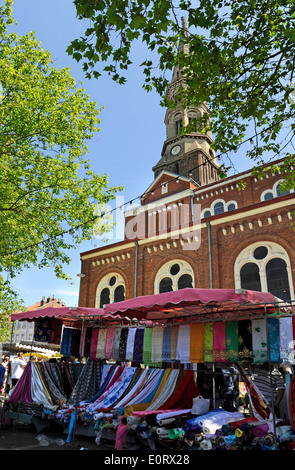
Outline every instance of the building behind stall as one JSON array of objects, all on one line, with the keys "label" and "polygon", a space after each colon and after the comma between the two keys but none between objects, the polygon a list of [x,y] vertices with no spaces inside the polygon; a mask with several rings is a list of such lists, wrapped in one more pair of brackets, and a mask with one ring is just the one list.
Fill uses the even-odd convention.
[{"label": "building behind stall", "polygon": [[[219,166],[212,145],[212,135],[199,132],[195,124],[197,119],[210,115],[206,105],[184,109],[180,101],[174,109],[167,109],[165,117],[166,136],[160,157],[153,167],[154,178],[148,188],[143,188],[140,205],[125,211],[125,237],[122,241],[81,253],[81,277],[79,306],[99,307],[112,302],[189,287],[202,288],[242,288],[272,293],[283,300],[294,300],[294,275],[295,263],[294,230],[292,224],[292,213],[295,208],[295,190],[284,191],[281,185],[284,175],[279,172],[273,173],[269,166],[265,164],[265,175],[259,179],[253,175],[251,170],[221,179],[217,176]],[[167,97],[176,98],[179,87],[184,85],[185,80],[180,70],[176,67],[167,90]],[[181,126],[189,124],[191,133],[180,133]]]}]

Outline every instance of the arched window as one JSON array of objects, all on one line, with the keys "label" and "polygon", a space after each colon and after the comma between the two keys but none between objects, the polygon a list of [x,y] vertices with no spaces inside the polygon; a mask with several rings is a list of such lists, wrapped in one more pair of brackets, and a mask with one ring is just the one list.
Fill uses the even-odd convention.
[{"label": "arched window", "polygon": [[188,287],[194,287],[194,275],[192,267],[184,260],[173,260],[164,264],[159,270],[156,275],[154,283],[154,290],[155,294],[160,293],[179,290]]},{"label": "arched window", "polygon": [[100,294],[100,303],[99,308],[103,308],[103,306],[110,303],[110,292],[109,288],[103,288]]},{"label": "arched window", "polygon": [[271,293],[282,300],[287,301],[294,299],[294,295],[292,277],[292,273],[289,256],[285,249],[276,243],[272,242],[266,242],[264,243],[258,242],[247,246],[238,256],[235,263],[235,288],[241,288]]},{"label": "arched window", "polygon": [[228,211],[235,210],[236,208],[235,204],[232,203],[228,205]]},{"label": "arched window", "polygon": [[183,274],[178,280],[178,290],[185,288],[193,288],[192,279],[191,275],[187,274]]},{"label": "arched window", "polygon": [[214,206],[214,215],[220,214],[224,212],[224,206],[223,202],[217,202]]},{"label": "arched window", "polygon": [[285,195],[290,193],[291,192],[285,189],[283,189],[282,184],[279,184],[276,189],[276,193],[278,197],[281,196]]},{"label": "arched window", "polygon": [[111,303],[120,301],[125,300],[125,284],[122,276],[117,273],[110,273],[103,278],[99,283],[97,287],[96,293],[95,308],[103,308],[104,305]]},{"label": "arched window", "polygon": [[268,287],[268,291],[279,298],[283,300],[291,300],[290,295],[290,291],[288,275],[286,262],[282,259],[278,258],[273,258],[267,263],[266,268],[267,281]]},{"label": "arched window", "polygon": [[172,279],[168,277],[165,277],[160,281],[159,292],[160,293],[168,292],[173,290],[172,287]]},{"label": "arched window", "polygon": [[204,212],[204,218],[206,218],[211,216],[211,212],[208,210]]},{"label": "arched window", "polygon": [[265,201],[273,199],[273,194],[271,192],[267,192],[264,196],[264,199]]},{"label": "arched window", "polygon": [[241,281],[241,287],[244,289],[257,291],[261,291],[261,284],[260,280],[259,267],[254,263],[246,263],[241,269],[240,273]]}]

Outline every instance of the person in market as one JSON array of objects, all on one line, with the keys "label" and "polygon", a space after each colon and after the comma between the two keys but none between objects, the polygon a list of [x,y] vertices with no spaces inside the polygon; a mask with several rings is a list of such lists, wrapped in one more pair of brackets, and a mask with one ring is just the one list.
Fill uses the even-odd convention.
[{"label": "person in market", "polygon": [[219,394],[222,406],[223,409],[230,412],[234,412],[238,410],[239,401],[239,374],[234,364],[227,366],[221,365],[220,370],[223,376],[223,379],[220,384],[219,390]]},{"label": "person in market", "polygon": [[3,366],[5,370],[3,380],[2,390],[1,393],[6,393],[7,387],[8,369],[9,360],[9,356],[7,355],[6,354],[3,358],[2,362],[2,366]]},{"label": "person in market", "polygon": [[260,365],[257,364],[251,367],[252,377],[253,382],[257,387],[260,392],[270,406],[272,405],[272,399],[273,401],[274,411],[277,418],[280,418],[279,406],[285,392],[285,384],[284,379],[280,371],[276,367],[272,367],[266,362]]},{"label": "person in market", "polygon": [[21,377],[25,367],[26,367],[27,363],[24,358],[23,352],[19,352],[16,358],[14,358],[11,362],[11,371],[12,387],[14,387],[17,383],[20,378]]}]

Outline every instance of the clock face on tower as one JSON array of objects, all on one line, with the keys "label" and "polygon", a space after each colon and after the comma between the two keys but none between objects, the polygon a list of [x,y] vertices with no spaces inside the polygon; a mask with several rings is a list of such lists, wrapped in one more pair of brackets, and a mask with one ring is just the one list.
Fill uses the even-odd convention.
[{"label": "clock face on tower", "polygon": [[172,147],[171,152],[172,155],[174,156],[178,154],[179,153],[181,149],[180,145],[174,145],[176,146]]}]

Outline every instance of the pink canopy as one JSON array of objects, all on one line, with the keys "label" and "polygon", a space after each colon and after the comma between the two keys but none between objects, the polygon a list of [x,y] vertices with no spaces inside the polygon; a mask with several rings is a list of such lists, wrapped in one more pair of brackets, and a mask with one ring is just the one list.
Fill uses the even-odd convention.
[{"label": "pink canopy", "polygon": [[68,320],[81,320],[81,317],[101,317],[113,319],[117,317],[110,314],[105,313],[104,309],[100,308],[73,307],[72,307],[46,307],[37,309],[11,314],[11,320],[27,320],[25,321],[33,320],[37,318],[51,317]]},{"label": "pink canopy", "polygon": [[286,304],[272,294],[253,291],[249,290],[219,289],[208,289],[186,288],[180,290],[158,294],[138,297],[128,300],[106,305],[104,310],[106,314],[118,315],[123,315],[132,319],[161,320],[170,318],[185,317],[202,317],[204,319],[218,319],[218,317],[225,320],[234,315],[239,315],[240,318],[251,314],[264,313],[266,304],[269,313],[278,310],[278,305],[282,308],[287,308]]}]

